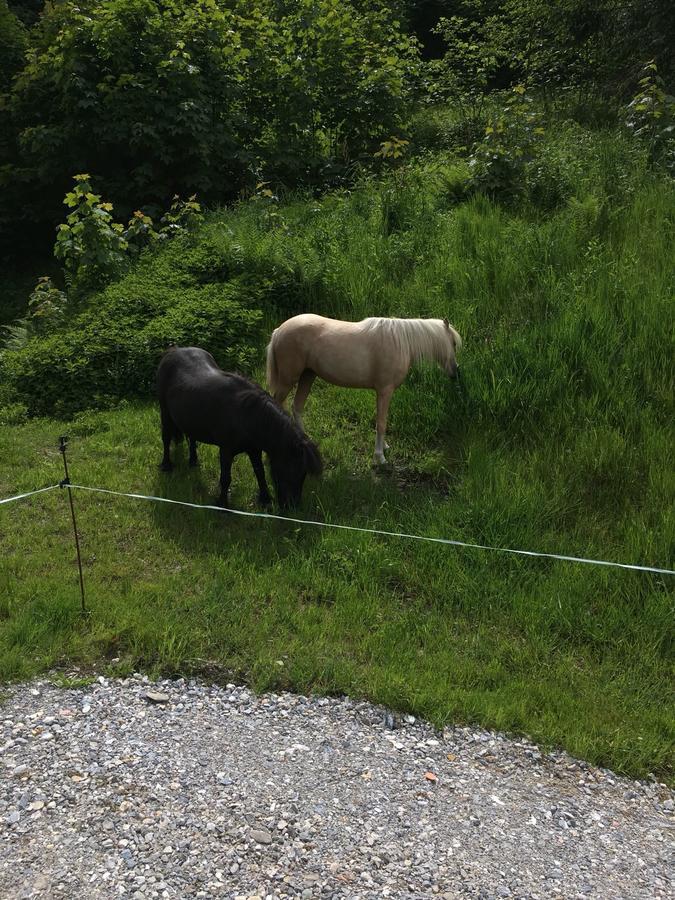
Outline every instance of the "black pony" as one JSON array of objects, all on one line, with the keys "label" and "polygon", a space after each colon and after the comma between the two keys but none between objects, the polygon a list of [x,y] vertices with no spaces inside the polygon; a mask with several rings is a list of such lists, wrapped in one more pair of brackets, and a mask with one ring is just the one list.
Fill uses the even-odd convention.
[{"label": "black pony", "polygon": [[220,505],[227,506],[233,457],[241,453],[248,454],[259,485],[259,501],[265,505],[271,502],[262,459],[262,450],[267,453],[277,499],[282,509],[300,502],[304,480],[307,474],[319,475],[323,469],[318,447],[306,437],[281,408],[265,391],[242,376],[222,371],[208,352],[196,347],[174,347],[167,351],[159,364],[157,378],[164,452],[161,469],[171,472],[170,445],[172,439],[179,441],[185,434],[189,441],[189,462],[191,466],[197,465],[197,442],[217,445],[220,450]]}]

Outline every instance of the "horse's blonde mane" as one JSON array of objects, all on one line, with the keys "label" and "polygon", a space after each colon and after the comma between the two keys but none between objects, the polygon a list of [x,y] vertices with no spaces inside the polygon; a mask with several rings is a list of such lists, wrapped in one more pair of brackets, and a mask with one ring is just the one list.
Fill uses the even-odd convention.
[{"label": "horse's blonde mane", "polygon": [[461,338],[456,330],[442,319],[400,318],[368,318],[363,321],[364,328],[369,331],[377,331],[384,332],[391,336],[404,354],[408,356],[412,364],[426,358],[442,363],[447,359],[450,348],[448,338],[452,336],[455,350],[461,349]]}]

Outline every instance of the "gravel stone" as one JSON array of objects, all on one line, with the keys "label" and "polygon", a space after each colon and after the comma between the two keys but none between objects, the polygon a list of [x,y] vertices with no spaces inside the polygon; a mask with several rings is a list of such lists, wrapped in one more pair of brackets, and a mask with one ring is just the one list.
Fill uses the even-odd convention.
[{"label": "gravel stone", "polygon": [[169,702],[169,695],[163,692],[155,691],[147,691],[145,694],[145,699],[151,703],[158,704],[165,704]]},{"label": "gravel stone", "polygon": [[[545,753],[526,740],[461,726],[438,732],[424,722],[358,701],[279,694],[258,696],[234,683],[222,688],[184,680],[152,682],[143,675],[120,680],[100,678],[83,690],[58,688],[46,681],[8,687],[0,705],[0,900],[134,898],[138,900],[323,898],[337,900],[505,898],[532,900],[672,898],[675,894],[672,860],[675,798],[666,785],[625,779],[559,752]],[[152,692],[167,699],[152,703]]]}]

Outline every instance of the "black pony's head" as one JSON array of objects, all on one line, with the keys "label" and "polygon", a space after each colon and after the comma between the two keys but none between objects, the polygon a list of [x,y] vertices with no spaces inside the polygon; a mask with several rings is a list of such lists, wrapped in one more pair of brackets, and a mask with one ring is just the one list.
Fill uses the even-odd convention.
[{"label": "black pony's head", "polygon": [[307,474],[317,476],[321,474],[323,466],[321,458],[317,445],[299,431],[297,440],[270,456],[270,469],[279,506],[283,510],[297,506],[301,499],[304,482]]}]

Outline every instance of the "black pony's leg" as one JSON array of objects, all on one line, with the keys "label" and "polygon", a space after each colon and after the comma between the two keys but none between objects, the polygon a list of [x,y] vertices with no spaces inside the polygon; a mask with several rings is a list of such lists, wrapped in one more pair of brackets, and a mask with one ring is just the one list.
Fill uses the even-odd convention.
[{"label": "black pony's leg", "polygon": [[197,442],[194,438],[190,437],[189,440],[189,466],[194,467],[198,466],[197,446]]},{"label": "black pony's leg", "polygon": [[227,507],[229,490],[231,482],[231,469],[233,457],[231,453],[226,449],[220,446],[220,480],[221,492],[219,500],[220,505]]},{"label": "black pony's leg", "polygon": [[163,458],[160,467],[162,471],[168,472],[172,471],[173,467],[170,457],[170,446],[172,438],[174,434],[174,427],[170,417],[168,411],[165,407],[161,406],[160,410],[161,414],[161,427],[163,446]]},{"label": "black pony's leg", "polygon": [[272,499],[267,485],[261,451],[249,451],[248,454],[250,460],[258,483],[259,489],[258,501],[265,506],[269,505]]}]

